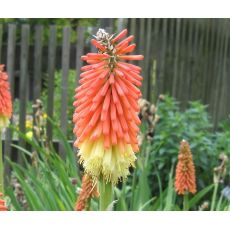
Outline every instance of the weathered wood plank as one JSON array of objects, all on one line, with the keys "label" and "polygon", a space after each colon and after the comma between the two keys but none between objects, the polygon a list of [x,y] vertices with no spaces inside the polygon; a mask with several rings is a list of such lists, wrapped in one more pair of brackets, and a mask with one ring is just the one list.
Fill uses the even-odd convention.
[{"label": "weathered wood plank", "polygon": [[175,52],[174,63],[173,70],[174,68],[173,81],[173,85],[172,96],[175,97],[176,97],[177,93],[178,81],[178,74],[179,58],[180,42],[180,37],[181,21],[183,19],[178,18],[180,19],[177,19],[176,24],[176,31],[175,48]]},{"label": "weathered wood plank", "polygon": [[136,23],[137,19],[135,18],[131,18],[130,21],[130,33],[131,35],[135,35],[136,33],[136,26],[137,28]]},{"label": "weathered wood plank", "polygon": [[204,60],[203,75],[203,79],[202,86],[203,84],[202,96],[201,96],[203,104],[204,103],[206,103],[206,99],[205,96],[207,88],[206,82],[207,83],[209,81],[208,70],[209,54],[210,38],[210,34],[211,28],[210,19],[206,19],[205,32],[204,48]]},{"label": "weathered wood plank", "polygon": [[[50,25],[49,38],[48,57],[48,93],[47,110],[47,114],[52,120],[53,115],[54,103],[54,78],[55,74],[56,54],[56,27],[57,26],[53,25],[51,27]],[[47,122],[47,142],[49,143],[52,139],[52,124],[49,122]]]},{"label": "weathered wood plank", "polygon": [[[68,106],[68,79],[69,71],[70,51],[70,46],[71,28],[69,27],[64,27],[63,30],[63,34],[62,53],[62,71],[61,90],[61,115],[60,119],[61,121],[60,126],[62,131],[64,135],[67,135],[67,130],[68,118],[67,114]],[[64,146],[60,142],[59,149],[60,153],[63,158],[64,158],[66,153],[65,152]]]},{"label": "weathered wood plank", "polygon": [[33,96],[34,102],[36,99],[40,99],[41,93],[42,75],[41,65],[42,63],[42,49],[43,27],[42,25],[39,25],[35,26],[35,42],[34,61],[34,89]]},{"label": "weathered wood plank", "polygon": [[[136,28],[137,26],[137,19],[136,18],[132,18],[128,21],[130,21],[130,27],[129,25],[130,30],[130,32],[129,30],[130,35],[134,35],[136,40],[137,38],[136,34],[137,32]],[[136,63],[134,61],[130,61],[131,65],[132,64]],[[137,44],[137,47],[139,47],[139,44]],[[123,23],[124,25],[124,22]]]},{"label": "weathered wood plank", "polygon": [[124,29],[124,18],[118,18],[117,21],[117,31],[118,33]]},{"label": "weathered wood plank", "polygon": [[175,27],[176,19],[170,19],[168,42],[168,50],[166,58],[167,58],[166,61],[167,61],[165,70],[167,73],[166,77],[166,81],[165,83],[166,85],[164,90],[167,94],[172,95],[173,85],[173,67],[172,69],[174,62],[174,58],[175,48],[174,43],[175,45]]},{"label": "weathered wood plank", "polygon": [[158,35],[159,33],[160,23],[160,19],[158,18],[154,19],[153,20],[153,27],[154,25],[153,32],[152,45],[151,49],[153,57],[153,61],[152,66],[153,64],[152,70],[153,72],[152,77],[152,81],[151,90],[153,93],[154,99],[153,97],[154,102],[156,102],[159,94],[157,84],[157,80],[158,64],[157,57],[158,47],[158,43],[160,39]]},{"label": "weathered wood plank", "polygon": [[158,63],[158,73],[157,78],[158,90],[158,94],[162,94],[163,92],[164,83],[165,75],[165,63],[167,39],[167,24],[168,20],[169,19],[165,18],[163,19],[162,20],[162,24],[161,41],[161,45],[159,50],[158,51],[158,59],[157,57]]},{"label": "weathered wood plank", "polygon": [[[9,24],[8,27],[7,47],[7,55],[6,70],[8,74],[9,79],[11,88],[11,97],[14,98],[14,87],[15,85],[14,78],[15,80],[14,75],[15,55],[15,51],[16,31],[16,26],[13,24]],[[11,145],[12,139],[12,133],[10,129],[7,129],[6,132],[4,150],[5,156],[11,159],[12,149]],[[4,165],[5,175],[9,175],[10,171],[10,167],[7,161],[6,160]],[[11,119],[11,123],[13,120],[14,119]]]},{"label": "weathered wood plank", "polygon": [[186,59],[187,58],[185,46],[186,46],[186,35],[187,23],[187,19],[182,19],[181,30],[180,46],[179,53],[179,66],[177,86],[177,93],[176,98],[181,101],[181,105],[183,109],[184,107],[183,92],[184,94],[183,87],[184,75]]},{"label": "weathered wood plank", "polygon": [[220,86],[221,87],[219,88],[223,90],[219,90],[218,98],[221,103],[218,103],[218,107],[217,111],[218,111],[217,117],[217,121],[218,121],[225,118],[226,114],[228,114],[230,110],[229,109],[228,105],[230,96],[230,92],[229,87],[230,83],[228,74],[229,72],[228,71],[227,58],[229,54],[229,30],[230,28],[228,19],[225,19],[224,36],[223,58],[222,63],[223,63],[222,68],[222,81]]},{"label": "weathered wood plank", "polygon": [[150,18],[148,19],[147,20],[147,27],[146,44],[145,57],[144,61],[145,65],[145,74],[143,82],[143,96],[148,100],[150,100],[151,94],[151,89],[150,85],[152,84],[151,79],[151,65],[152,61],[151,48],[151,44],[152,26],[152,19]]},{"label": "weathered wood plank", "polygon": [[219,75],[218,70],[219,72],[219,60],[221,53],[221,29],[222,31],[221,24],[221,19],[217,19],[216,21],[217,25],[217,35],[215,49],[215,54],[214,59],[215,61],[213,73],[214,73],[213,77],[212,86],[211,101],[213,102],[209,105],[212,109],[211,115],[212,115],[214,126],[216,125],[216,113],[217,105],[219,102],[217,95],[218,87],[217,89]]},{"label": "weathered wood plank", "polygon": [[[194,20],[192,19],[188,19],[188,37],[186,46],[184,48],[187,54],[187,59],[185,65],[184,81],[183,79],[182,82],[184,94],[184,96],[182,96],[184,101],[184,109],[187,105],[188,100],[189,102],[190,96],[190,86],[192,77],[191,73],[193,62],[193,58],[192,54],[193,50],[192,48],[193,44],[194,24]],[[186,54],[185,55],[186,57]]]},{"label": "weathered wood plank", "polygon": [[213,71],[215,51],[215,46],[216,34],[215,27],[216,23],[215,19],[210,19],[210,37],[209,52],[209,56],[207,66],[208,64],[207,72],[207,76],[208,74],[209,79],[206,83],[205,101],[206,104],[209,104],[208,110],[211,111],[211,107],[210,106],[212,102],[211,100],[212,90],[212,81],[215,76],[214,75]]},{"label": "weathered wood plank", "polygon": [[199,51],[199,35],[200,37],[199,28],[200,30],[199,20],[196,19],[195,22],[194,29],[194,33],[193,50],[192,54],[193,58],[193,64],[191,70],[191,78],[189,88],[189,99],[192,100],[194,92],[194,88],[196,89],[195,81],[197,73],[197,69],[198,69],[200,65],[199,60],[199,55],[198,57]]},{"label": "weathered wood plank", "polygon": [[83,64],[83,63],[81,59],[82,54],[83,56],[84,50],[84,36],[85,28],[83,27],[78,27],[77,30],[77,35],[76,52],[76,86],[78,86],[78,83],[81,70],[80,70]]},{"label": "weathered wood plank", "polygon": [[[43,26],[39,25],[37,25],[36,24],[35,29],[34,54],[34,65],[33,84],[33,102],[35,103],[38,98],[39,100],[41,96],[42,78],[42,46],[43,30]],[[37,124],[36,124],[35,113],[36,109],[33,109],[33,124],[35,125],[39,125]],[[35,138],[39,138],[37,136],[37,133],[35,129],[33,129],[33,135]]]},{"label": "weathered wood plank", "polygon": [[[225,20],[221,20],[221,24],[220,25],[221,29],[220,32],[222,36],[220,38],[219,54],[218,61],[217,73],[216,86],[215,102],[214,119],[215,117],[214,124],[216,128],[218,124],[218,121],[221,116],[222,111],[219,110],[220,106],[219,107],[220,101],[221,92],[224,88],[222,84],[223,80],[224,62],[224,50],[226,47],[225,43],[226,29],[225,24]],[[224,101],[220,102],[223,103],[223,102]]]},{"label": "weathered wood plank", "polygon": [[[140,20],[139,40],[138,43],[138,48],[139,54],[145,55],[145,20],[146,19],[142,18]],[[141,65],[142,71],[142,75],[145,76],[146,76],[144,61],[139,61],[134,63],[137,64],[137,62],[140,67]],[[142,92],[145,91],[144,86],[142,86]]]},{"label": "weathered wood plank", "polygon": [[[21,47],[20,66],[20,78],[19,97],[19,106],[20,104],[19,111],[19,128],[20,132],[25,133],[26,129],[25,125],[26,119],[26,109],[28,97],[28,81],[29,77],[28,68],[28,61],[29,45],[30,29],[29,25],[22,25],[21,32]],[[20,147],[25,147],[25,141],[21,138],[20,137],[19,142]],[[19,162],[23,161],[22,160],[19,154]]]}]

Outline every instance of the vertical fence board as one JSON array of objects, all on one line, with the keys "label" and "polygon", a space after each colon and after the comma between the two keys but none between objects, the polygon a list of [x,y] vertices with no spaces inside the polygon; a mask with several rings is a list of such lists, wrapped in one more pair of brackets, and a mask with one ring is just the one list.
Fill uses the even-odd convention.
[{"label": "vertical fence board", "polygon": [[205,88],[202,93],[202,98],[204,103],[206,104],[207,102],[206,95],[208,79],[207,77],[208,71],[209,54],[210,39],[210,35],[211,27],[210,19],[207,19],[206,26],[205,38],[204,49],[204,57],[205,61],[204,65],[205,64],[203,73],[204,79],[204,80],[203,84]]},{"label": "vertical fence board", "polygon": [[[144,50],[145,52],[145,45],[144,47],[145,42],[144,37],[145,39],[145,19],[143,18],[141,18],[140,21],[139,39],[139,54],[144,54],[145,56]],[[145,78],[146,75],[144,63],[144,61],[138,61],[138,65],[142,67],[142,73]],[[143,90],[143,85],[142,87],[142,92]]]},{"label": "vertical fence board", "polygon": [[187,19],[182,19],[181,30],[180,46],[179,55],[179,68],[178,75],[177,80],[178,78],[177,85],[177,96],[176,98],[181,101],[181,105],[183,109],[185,104],[183,96],[184,91],[183,87],[185,68],[187,56],[186,54],[187,50],[185,49],[186,43],[186,35],[187,23]]},{"label": "vertical fence board", "polygon": [[131,20],[130,18],[130,33],[131,35],[135,35],[136,33],[136,23],[137,19],[136,18],[132,18]]},{"label": "vertical fence board", "polygon": [[119,32],[123,30],[124,28],[124,18],[118,18],[117,25],[117,32]]},{"label": "vertical fence board", "polygon": [[160,48],[158,51],[158,67],[159,65],[158,71],[157,82],[158,86],[158,90],[159,94],[163,93],[164,91],[164,86],[165,72],[164,67],[165,69],[165,59],[166,55],[167,37],[167,27],[168,19],[164,18],[163,20],[162,18],[162,23],[161,42],[162,40]]},{"label": "vertical fence board", "polygon": [[199,20],[197,20],[195,21],[194,30],[194,35],[193,50],[192,54],[194,63],[191,69],[191,77],[189,87],[189,92],[190,98],[188,99],[192,100],[192,98],[196,97],[196,87],[197,89],[196,82],[196,78],[198,73],[199,67],[200,69],[199,56],[199,48],[200,50],[199,43],[200,31]]},{"label": "vertical fence board", "polygon": [[[26,129],[25,125],[26,117],[26,109],[28,93],[28,78],[29,80],[28,65],[29,43],[30,29],[29,25],[22,25],[21,34],[21,48],[20,53],[21,51],[20,62],[20,80],[19,99],[20,104],[19,113],[20,111],[19,118],[19,128],[20,132],[25,133]],[[25,141],[21,138],[19,138],[19,144],[21,148],[25,147]],[[20,154],[19,157],[19,162],[23,161],[22,160]]]},{"label": "vertical fence board", "polygon": [[216,123],[216,113],[217,105],[219,102],[218,98],[217,97],[217,93],[218,89],[217,87],[219,79],[217,79],[221,76],[218,76],[219,72],[219,61],[221,53],[221,30],[222,30],[221,26],[220,22],[221,23],[220,19],[217,19],[217,36],[215,50],[215,57],[214,74],[212,84],[213,82],[212,89],[212,109],[212,115],[214,123],[214,127]]},{"label": "vertical fence board", "polygon": [[208,65],[207,76],[208,74],[209,79],[206,83],[205,101],[205,103],[210,105],[208,108],[210,112],[211,110],[211,106],[212,84],[212,80],[214,76],[213,69],[214,64],[215,48],[215,41],[216,37],[215,26],[215,21],[214,19],[210,19],[210,38],[209,53],[209,57],[207,65]]},{"label": "vertical fence board", "polygon": [[[41,95],[42,79],[42,44],[43,30],[43,26],[39,25],[38,25],[36,26],[35,27],[35,35],[34,48],[34,65],[33,84],[33,102],[36,103],[36,99],[40,99]],[[33,124],[35,125],[39,125],[37,124],[36,123],[35,117],[35,113],[36,109],[34,107],[33,112]],[[37,136],[37,133],[35,129],[33,129],[33,135],[35,138],[39,138]]]},{"label": "vertical fence board", "polygon": [[[219,111],[219,106],[221,91],[225,88],[222,85],[223,80],[224,62],[224,56],[225,42],[226,30],[224,25],[225,23],[225,19],[223,22],[223,19],[221,25],[220,23],[221,31],[221,35],[222,35],[220,39],[220,47],[218,61],[218,69],[216,85],[215,105],[214,116],[215,118],[214,123],[215,127],[217,126],[219,115],[220,117],[221,111]],[[220,90],[221,88],[222,90]]]},{"label": "vertical fence board", "polygon": [[77,36],[76,53],[76,86],[78,86],[78,84],[81,68],[83,64],[82,60],[81,59],[82,54],[83,56],[84,48],[84,36],[85,28],[83,27],[78,27],[77,30]]},{"label": "vertical fence board", "polygon": [[203,79],[202,75],[204,67],[204,51],[205,27],[205,21],[202,21],[201,25],[200,26],[201,31],[200,33],[198,47],[198,52],[197,63],[198,65],[197,72],[194,77],[195,81],[195,87],[193,91],[192,99],[195,100],[197,100],[202,99],[203,85]]},{"label": "vertical fence board", "polygon": [[174,37],[174,21],[175,20],[172,19],[168,20],[168,31],[166,48],[165,61],[165,70],[164,68],[165,73],[164,80],[163,89],[165,93],[170,94],[172,93],[172,79],[173,69],[171,68],[167,68],[172,66],[173,62],[172,54],[174,53],[174,47],[173,43]]},{"label": "vertical fence board", "polygon": [[145,74],[143,82],[143,86],[144,90],[143,96],[149,100],[150,100],[151,94],[152,94],[150,85],[152,84],[151,79],[151,68],[150,68],[152,60],[151,49],[151,43],[152,25],[152,19],[147,19],[147,25],[146,46],[144,62],[145,64]]},{"label": "vertical fence board", "polygon": [[[137,19],[136,18],[132,18],[131,20],[130,18],[130,35],[136,35],[136,27]],[[136,63],[134,61],[130,61],[131,65],[132,64]],[[139,49],[139,44],[137,44],[137,50],[139,50],[138,47]],[[136,36],[135,39],[137,39]]]},{"label": "vertical fence board", "polygon": [[227,57],[229,45],[228,43],[229,41],[229,23],[228,19],[225,19],[225,25],[224,42],[223,40],[224,45],[223,50],[224,48],[223,55],[223,59],[222,64],[223,62],[222,69],[222,81],[220,87],[223,90],[219,90],[218,94],[218,98],[221,103],[218,103],[218,107],[217,112],[218,110],[217,119],[218,120],[220,120],[224,118],[227,113],[227,104],[230,97],[230,93],[228,96],[228,85],[229,87],[228,80],[228,72],[226,68],[227,66]]},{"label": "vertical fence board", "polygon": [[39,25],[38,24],[35,28],[35,42],[34,61],[34,92],[33,97],[34,101],[37,99],[39,99],[41,95],[42,74],[41,68],[42,60],[42,44],[43,30],[43,26]]},{"label": "vertical fence board", "polygon": [[[145,43],[145,19],[143,18],[141,18],[140,21],[139,37],[139,52],[140,54],[144,54],[145,46],[144,47]],[[144,65],[143,61],[139,61],[139,65],[141,65],[144,69]]]},{"label": "vertical fence board", "polygon": [[185,78],[182,82],[184,92],[186,92],[184,96],[183,97],[184,102],[184,106],[186,106],[186,102],[189,100],[190,94],[190,87],[191,81],[192,75],[191,77],[191,72],[193,61],[192,52],[192,48],[194,28],[194,22],[192,19],[188,19],[188,38],[187,43],[185,47],[185,52],[187,49],[187,59],[185,69],[184,79]]},{"label": "vertical fence board", "polygon": [[159,38],[158,36],[160,25],[160,19],[158,18],[156,19],[152,19],[154,20],[153,37],[152,44],[152,48],[151,48],[154,60],[153,61],[152,66],[153,64],[152,70],[153,74],[152,75],[152,83],[151,87],[153,92],[154,97],[154,101],[156,101],[159,93],[158,94],[157,82],[156,77],[157,79],[157,71],[158,67],[157,54]]},{"label": "vertical fence board", "polygon": [[180,42],[180,33],[181,23],[181,19],[177,19],[176,24],[176,30],[175,47],[175,52],[174,63],[173,70],[174,68],[173,81],[173,85],[172,96],[175,97],[176,97],[177,91],[177,87],[178,87],[177,83],[179,82],[177,82],[178,76],[178,66],[179,58]]},{"label": "vertical fence board", "polygon": [[[12,24],[13,25],[9,24],[8,27],[8,32],[7,51],[7,61],[6,70],[8,74],[11,88],[11,97],[14,98],[14,85],[15,87],[14,80],[14,74],[15,54],[15,50],[16,30],[16,26]],[[5,144],[4,152],[6,157],[11,158],[12,150],[11,144],[12,138],[12,133],[10,129],[7,129],[6,131]],[[5,175],[9,175],[10,171],[10,167],[7,161],[6,160],[4,165]],[[13,120],[14,119],[11,119],[11,123]]]},{"label": "vertical fence board", "polygon": [[[47,109],[47,113],[48,117],[52,118],[53,117],[54,99],[54,77],[55,73],[56,53],[56,27],[57,26],[54,25],[50,26],[49,37],[48,57],[48,94]],[[49,122],[47,122],[47,142],[49,143],[52,139],[52,124]]]},{"label": "vertical fence board", "polygon": [[[68,118],[67,114],[68,106],[68,78],[69,70],[70,50],[70,40],[71,32],[70,27],[65,27],[63,30],[63,34],[62,53],[62,72],[61,91],[61,129],[64,135],[66,136],[67,134],[67,130]],[[59,148],[60,153],[63,158],[65,157],[65,151],[64,147],[61,142]]]}]

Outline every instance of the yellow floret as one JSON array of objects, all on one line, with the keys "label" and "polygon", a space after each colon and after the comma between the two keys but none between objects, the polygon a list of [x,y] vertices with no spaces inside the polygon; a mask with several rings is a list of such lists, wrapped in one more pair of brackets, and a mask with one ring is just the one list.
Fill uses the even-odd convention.
[{"label": "yellow floret", "polygon": [[122,149],[117,145],[112,146],[109,148],[105,149],[103,143],[104,143],[103,136],[95,141],[91,141],[88,139],[81,143],[79,153],[80,159],[80,163],[82,163],[85,169],[85,171],[93,176],[98,178],[101,176],[108,182],[115,184],[117,183],[119,179],[126,179],[129,174],[129,168],[130,166],[134,167],[134,165],[136,158],[135,154],[132,149],[131,145],[127,144],[124,145],[124,149]]},{"label": "yellow floret", "polygon": [[6,128],[9,124],[9,118],[6,116],[0,115],[0,131],[4,128]]}]

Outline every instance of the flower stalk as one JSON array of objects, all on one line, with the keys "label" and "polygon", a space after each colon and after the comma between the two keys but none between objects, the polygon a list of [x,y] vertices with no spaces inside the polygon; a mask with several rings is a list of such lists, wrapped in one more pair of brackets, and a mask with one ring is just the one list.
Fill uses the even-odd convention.
[{"label": "flower stalk", "polygon": [[99,186],[100,196],[100,211],[107,211],[110,205],[112,204],[113,200],[113,191],[114,189],[112,183],[108,182],[107,184],[105,181],[106,180],[100,180]]},{"label": "flower stalk", "polygon": [[183,196],[183,211],[188,211],[189,209],[189,194],[187,191]]}]

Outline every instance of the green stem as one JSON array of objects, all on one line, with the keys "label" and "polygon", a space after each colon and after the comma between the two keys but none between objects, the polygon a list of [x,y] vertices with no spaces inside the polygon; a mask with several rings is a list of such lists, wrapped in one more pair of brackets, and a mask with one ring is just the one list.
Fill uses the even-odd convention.
[{"label": "green stem", "polygon": [[214,184],[214,189],[212,198],[211,207],[211,211],[214,211],[216,200],[217,193],[218,189],[218,185],[219,183],[218,182]]},{"label": "green stem", "polygon": [[113,185],[110,183],[109,182],[107,183],[103,180],[101,180],[99,184],[100,194],[100,211],[106,211],[111,203],[112,203],[113,199]]},{"label": "green stem", "polygon": [[4,193],[4,174],[3,161],[2,146],[2,132],[0,129],[0,192]]},{"label": "green stem", "polygon": [[186,192],[183,197],[183,211],[188,211],[189,209],[189,194]]}]

